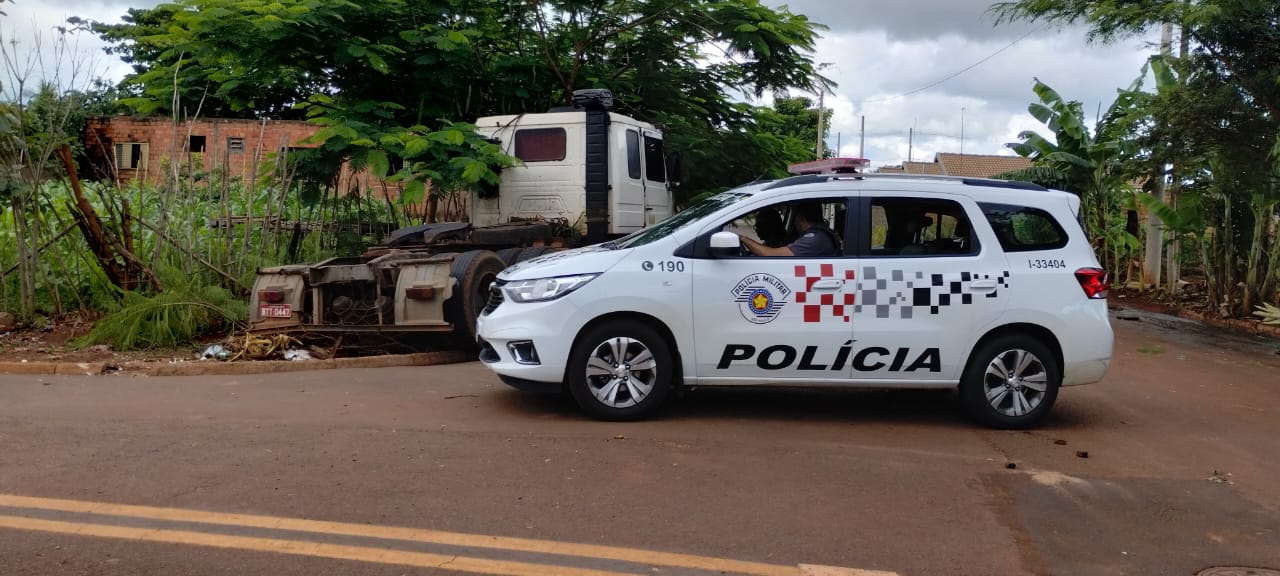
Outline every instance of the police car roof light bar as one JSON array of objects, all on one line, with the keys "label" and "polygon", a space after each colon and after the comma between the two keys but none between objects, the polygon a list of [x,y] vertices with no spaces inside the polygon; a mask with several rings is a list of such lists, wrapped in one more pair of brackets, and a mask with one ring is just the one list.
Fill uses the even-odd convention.
[{"label": "police car roof light bar", "polygon": [[788,165],[788,173],[796,175],[835,174],[843,174],[858,173],[858,169],[864,169],[870,166],[870,160],[861,158],[836,157],[792,164]]}]

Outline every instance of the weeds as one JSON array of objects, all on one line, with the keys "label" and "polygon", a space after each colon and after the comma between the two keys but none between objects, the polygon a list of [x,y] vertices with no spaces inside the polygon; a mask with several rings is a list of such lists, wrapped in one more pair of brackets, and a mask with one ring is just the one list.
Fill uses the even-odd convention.
[{"label": "weeds", "polygon": [[[306,205],[293,193],[287,194],[285,209],[294,226],[266,226],[261,223],[227,222],[226,215],[263,214],[269,196],[279,197],[281,193],[260,191],[256,200],[239,184],[231,185],[225,203],[222,198],[198,195],[191,201],[175,207],[164,234],[155,232],[161,196],[168,193],[165,188],[135,184],[121,189],[106,183],[86,183],[86,191],[94,206],[114,228],[119,228],[118,210],[110,206],[127,198],[131,208],[132,231],[138,254],[155,255],[154,267],[174,270],[180,283],[220,287],[236,298],[246,297],[259,267],[320,260],[335,255],[350,255],[383,238],[390,227],[376,222],[387,219],[385,204],[363,197],[332,198],[320,205]],[[36,279],[36,315],[59,315],[79,310],[111,312],[129,303],[103,272],[77,229],[68,204],[72,194],[65,182],[51,182],[43,188],[40,219],[31,219],[32,235],[41,239],[33,260]],[[15,212],[0,205],[0,310],[20,311],[17,261]]]},{"label": "weeds", "polygon": [[85,347],[97,344],[110,344],[114,349],[123,351],[177,346],[209,333],[226,331],[239,325],[248,319],[247,304],[222,287],[205,285],[198,279],[186,277],[174,269],[169,269],[163,274],[166,290],[158,294],[148,296],[133,292],[124,292],[119,307],[99,320],[88,334],[72,342],[73,346]]},{"label": "weeds", "polygon": [[1280,326],[1280,307],[1267,303],[1258,306],[1254,312],[1254,316],[1258,316],[1263,324]]}]

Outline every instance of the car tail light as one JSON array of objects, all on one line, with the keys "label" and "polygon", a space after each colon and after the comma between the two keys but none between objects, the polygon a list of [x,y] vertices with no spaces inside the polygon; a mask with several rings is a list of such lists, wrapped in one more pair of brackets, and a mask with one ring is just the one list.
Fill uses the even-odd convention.
[{"label": "car tail light", "polygon": [[268,289],[270,290],[261,290],[258,294],[260,301],[268,303],[280,303],[284,301],[284,290]]},{"label": "car tail light", "polygon": [[1091,299],[1107,299],[1110,287],[1108,271],[1098,268],[1083,268],[1075,271],[1075,276],[1083,289],[1087,297]]},{"label": "car tail light", "polygon": [[435,296],[435,291],[434,287],[429,286],[425,287],[415,287],[407,288],[405,294],[407,299],[418,300],[432,300]]}]

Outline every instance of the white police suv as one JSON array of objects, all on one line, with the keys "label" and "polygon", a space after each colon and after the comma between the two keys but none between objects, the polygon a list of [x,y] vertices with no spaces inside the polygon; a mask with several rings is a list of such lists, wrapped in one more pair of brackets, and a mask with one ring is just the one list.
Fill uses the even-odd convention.
[{"label": "white police suv", "polygon": [[998,428],[1026,428],[1044,420],[1062,387],[1097,382],[1109,367],[1114,340],[1106,305],[1109,281],[1080,225],[1078,197],[1029,184],[994,180],[853,174],[800,176],[744,186],[713,196],[651,227],[612,242],[550,254],[508,267],[499,277],[478,323],[482,361],[508,384],[524,390],[568,391],[585,412],[603,420],[633,420],[653,414],[677,386],[753,386],[913,388],[957,388],[964,407],[977,421]]}]

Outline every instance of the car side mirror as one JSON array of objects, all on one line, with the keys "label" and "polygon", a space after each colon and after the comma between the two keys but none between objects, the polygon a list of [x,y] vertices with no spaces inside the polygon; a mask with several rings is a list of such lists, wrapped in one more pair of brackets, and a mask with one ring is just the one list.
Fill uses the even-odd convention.
[{"label": "car side mirror", "polygon": [[732,257],[738,254],[741,244],[741,239],[736,233],[721,231],[713,234],[710,238],[709,247],[708,251],[711,256],[719,258]]}]

